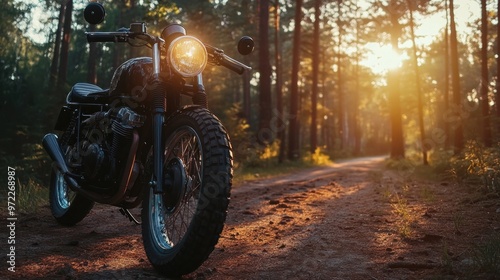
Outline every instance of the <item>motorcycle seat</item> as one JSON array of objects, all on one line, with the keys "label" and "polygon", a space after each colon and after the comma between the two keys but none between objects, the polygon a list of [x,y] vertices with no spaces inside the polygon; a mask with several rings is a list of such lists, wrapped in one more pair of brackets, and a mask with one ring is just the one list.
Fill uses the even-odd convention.
[{"label": "motorcycle seat", "polygon": [[108,89],[103,89],[97,85],[86,83],[76,83],[72,88],[68,94],[67,99],[67,103],[83,103],[104,104],[108,103],[109,98]]}]

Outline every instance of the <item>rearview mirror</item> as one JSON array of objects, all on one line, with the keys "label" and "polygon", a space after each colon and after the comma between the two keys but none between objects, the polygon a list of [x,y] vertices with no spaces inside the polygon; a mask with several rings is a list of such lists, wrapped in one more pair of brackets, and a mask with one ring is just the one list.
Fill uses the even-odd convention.
[{"label": "rearview mirror", "polygon": [[238,45],[238,52],[242,55],[247,55],[251,53],[254,49],[254,42],[252,38],[248,36],[244,36],[239,40]]},{"label": "rearview mirror", "polygon": [[86,21],[90,24],[98,24],[103,22],[106,13],[104,8],[102,4],[95,2],[93,2],[88,4],[84,11],[84,17]]}]

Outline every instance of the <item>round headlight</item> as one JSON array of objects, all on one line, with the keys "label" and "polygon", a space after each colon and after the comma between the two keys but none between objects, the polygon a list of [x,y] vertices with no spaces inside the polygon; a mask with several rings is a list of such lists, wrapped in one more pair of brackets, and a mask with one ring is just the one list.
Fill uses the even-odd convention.
[{"label": "round headlight", "polygon": [[201,73],[204,69],[207,63],[207,52],[203,43],[194,37],[190,36],[182,36],[173,40],[167,52],[167,57],[173,69],[179,74],[184,77],[193,77]]}]

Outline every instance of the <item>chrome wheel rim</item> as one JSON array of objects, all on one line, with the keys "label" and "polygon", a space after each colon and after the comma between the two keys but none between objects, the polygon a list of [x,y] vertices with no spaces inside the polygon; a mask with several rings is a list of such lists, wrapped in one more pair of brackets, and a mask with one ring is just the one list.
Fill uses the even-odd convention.
[{"label": "chrome wheel rim", "polygon": [[67,184],[61,172],[57,171],[56,172],[55,192],[56,196],[55,199],[57,204],[60,208],[64,210],[68,209],[71,205],[76,195],[67,185]]},{"label": "chrome wheel rim", "polygon": [[202,180],[203,169],[202,164],[202,144],[199,136],[193,128],[186,126],[180,128],[174,132],[166,143],[166,147],[164,157],[164,165],[174,158],[178,158],[183,165],[186,175],[186,180],[183,181],[184,186],[184,190],[179,203],[174,207],[167,207],[163,194],[154,194],[152,187],[148,195],[151,202],[151,209],[150,222],[152,229],[153,238],[158,246],[165,250],[171,249],[183,239],[196,212],[200,195]]}]

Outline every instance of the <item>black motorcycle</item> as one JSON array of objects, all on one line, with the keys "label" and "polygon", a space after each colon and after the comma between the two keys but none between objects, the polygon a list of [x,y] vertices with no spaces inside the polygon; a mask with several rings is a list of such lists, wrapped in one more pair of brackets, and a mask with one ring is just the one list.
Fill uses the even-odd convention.
[{"label": "black motorcycle", "polygon": [[[147,33],[145,23],[132,23],[129,28],[123,28],[115,32],[86,32],[88,42],[141,43],[152,49],[152,57],[143,57],[130,59],[117,68],[112,78],[110,88],[106,90],[92,84],[76,83],[67,96],[66,105],[61,109],[55,128],[60,135],[49,133],[43,139],[43,145],[54,163],[50,183],[50,205],[52,213],[58,223],[68,226],[78,223],[88,214],[95,202],[116,206],[133,221],[142,224],[143,242],[148,259],[159,272],[167,276],[180,276],[194,271],[207,259],[217,243],[226,218],[233,175],[233,159],[230,140],[220,120],[207,109],[207,95],[203,86],[202,73],[207,63],[220,65],[241,74],[251,68],[225,55],[223,51],[205,44],[195,37],[187,36],[184,28],[179,25],[170,25],[163,29],[160,37]],[[89,3],[84,12],[85,18],[89,24],[97,24],[103,21],[105,13],[103,6],[98,3]],[[243,36],[237,46],[241,54],[250,54],[253,49],[253,40]],[[138,207],[142,202],[141,223],[128,210]],[[181,106],[181,95],[192,99],[192,105]]]}]

